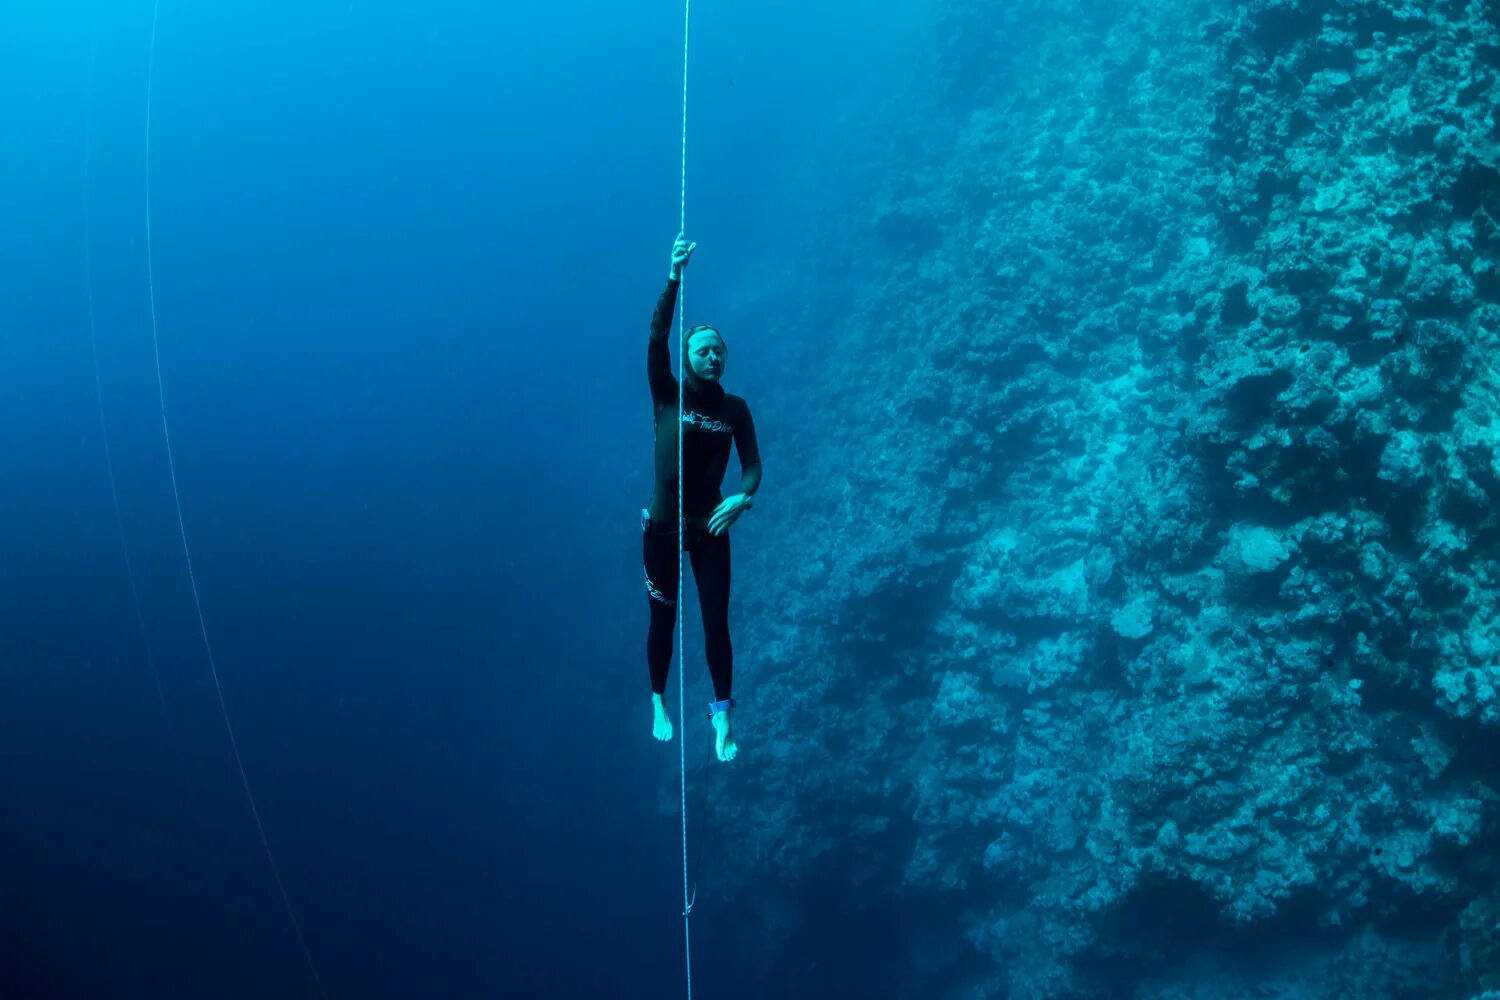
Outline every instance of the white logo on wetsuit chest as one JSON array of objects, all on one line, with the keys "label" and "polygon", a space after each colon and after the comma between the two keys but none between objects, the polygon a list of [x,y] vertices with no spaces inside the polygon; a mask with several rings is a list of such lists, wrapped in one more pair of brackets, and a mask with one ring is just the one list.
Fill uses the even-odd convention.
[{"label": "white logo on wetsuit chest", "polygon": [[729,423],[716,419],[711,419],[702,414],[689,410],[684,410],[682,416],[682,424],[712,433],[732,433],[733,429]]}]

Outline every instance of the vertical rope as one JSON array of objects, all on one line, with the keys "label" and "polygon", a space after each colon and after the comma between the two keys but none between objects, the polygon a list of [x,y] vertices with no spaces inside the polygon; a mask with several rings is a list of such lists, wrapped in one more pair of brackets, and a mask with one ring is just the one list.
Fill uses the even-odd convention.
[{"label": "vertical rope", "polygon": [[180,538],[200,633],[240,782],[266,858],[282,903],[319,996],[326,997],[327,992],[285,885],[280,869],[273,852],[256,802],[231,721],[207,628],[186,529],[170,433],[163,379],[154,282],[154,261],[151,216],[151,131],[155,58],[160,2],[154,0],[145,100],[145,180],[145,251],[150,320],[161,421]]},{"label": "vertical rope", "polygon": [[[686,310],[685,289],[680,283],[678,313],[679,350],[677,435],[678,439],[677,469],[678,473],[677,616],[678,639],[679,721],[683,731],[679,735],[683,869],[684,937],[686,964],[686,993],[688,1000],[692,998],[692,979],[690,918],[693,900],[689,895],[685,743],[687,717],[685,711],[685,641],[683,609],[683,547],[686,541],[683,484],[683,412],[685,388],[685,362],[684,317]],[[682,111],[681,144],[680,205],[679,233],[686,233],[686,193],[689,29],[691,0],[684,0]]]}]

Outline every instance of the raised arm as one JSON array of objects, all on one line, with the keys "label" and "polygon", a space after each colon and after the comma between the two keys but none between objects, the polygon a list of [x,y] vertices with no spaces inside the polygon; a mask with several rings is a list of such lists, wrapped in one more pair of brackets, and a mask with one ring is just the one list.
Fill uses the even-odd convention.
[{"label": "raised arm", "polygon": [[668,340],[683,269],[688,263],[697,244],[686,240],[683,234],[679,233],[673,246],[668,281],[658,300],[652,319],[648,346],[647,365],[648,379],[654,401],[658,404],[674,403],[678,393],[678,384],[671,368]]},{"label": "raised arm", "polygon": [[678,391],[677,381],[672,372],[668,345],[668,341],[679,285],[678,278],[671,277],[659,298],[652,317],[647,356],[647,372],[653,401],[658,404],[675,404]]}]

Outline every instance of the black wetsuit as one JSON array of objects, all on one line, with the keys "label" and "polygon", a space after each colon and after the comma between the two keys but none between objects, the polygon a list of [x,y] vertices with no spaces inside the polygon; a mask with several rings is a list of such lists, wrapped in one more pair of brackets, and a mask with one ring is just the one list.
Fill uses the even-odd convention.
[{"label": "black wetsuit", "polygon": [[[731,698],[732,654],[728,625],[731,559],[728,530],[716,536],[707,531],[708,519],[723,498],[720,490],[728,463],[731,441],[738,452],[741,466],[741,492],[752,493],[760,486],[761,467],[751,414],[743,398],[726,393],[718,383],[704,382],[689,372],[682,401],[683,505],[686,527],[681,545],[689,554],[699,595],[708,662],[717,701]],[[655,485],[652,499],[643,514],[643,559],[651,613],[647,652],[653,693],[664,695],[672,651],[678,581],[678,382],[671,369],[668,340],[679,283],[669,279],[652,316],[646,369],[652,394],[655,436]]]}]

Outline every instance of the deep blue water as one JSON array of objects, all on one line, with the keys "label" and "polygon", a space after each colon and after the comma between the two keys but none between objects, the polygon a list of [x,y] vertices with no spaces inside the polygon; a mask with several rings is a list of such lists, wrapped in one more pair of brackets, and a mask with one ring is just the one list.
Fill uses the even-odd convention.
[{"label": "deep blue water", "polygon": [[[220,681],[262,819],[311,954],[330,995],[352,997],[623,996],[681,989],[680,832],[657,798],[676,761],[649,740],[636,515],[649,487],[649,424],[641,357],[647,320],[677,227],[682,9],[666,4],[161,2],[152,88],[148,186],[160,368],[188,539]],[[148,284],[146,99],[153,2],[9,3],[0,15],[0,310],[0,835],[6,860],[0,931],[6,997],[317,995],[242,794],[189,589],[159,412]],[[756,336],[809,245],[809,221],[854,171],[838,129],[902,86],[925,22],[921,5],[858,19],[846,8],[735,1],[695,9],[688,229],[700,243],[688,300],[734,306],[735,388],[749,395],[779,374],[776,343]],[[695,917],[695,959],[704,996],[753,996],[798,970],[755,968],[734,945],[734,905],[726,900]],[[764,421],[761,448],[772,456],[784,432]],[[117,526],[104,431],[119,495]]]}]

